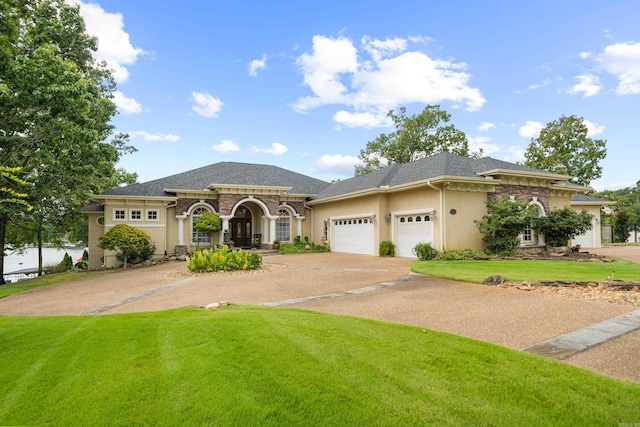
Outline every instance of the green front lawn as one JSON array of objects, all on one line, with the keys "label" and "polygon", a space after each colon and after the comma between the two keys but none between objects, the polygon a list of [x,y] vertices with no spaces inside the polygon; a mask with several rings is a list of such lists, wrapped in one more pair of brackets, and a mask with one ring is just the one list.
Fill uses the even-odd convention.
[{"label": "green front lawn", "polygon": [[595,374],[563,363],[477,341],[414,327],[293,309],[233,306],[211,312],[190,308],[160,312],[119,315],[63,317],[0,317],[0,425],[172,425],[406,425],[616,425],[640,421],[640,386]]},{"label": "green front lawn", "polygon": [[0,286],[0,298],[2,298],[32,289],[57,283],[69,281],[84,277],[88,275],[96,275],[113,273],[113,272],[118,270],[101,270],[97,271],[89,271],[67,272],[48,274],[42,276],[13,283],[8,283]]},{"label": "green front lawn", "polygon": [[640,264],[616,258],[614,262],[589,262],[541,260],[498,260],[428,261],[417,261],[412,264],[411,270],[418,273],[455,280],[474,283],[480,283],[486,278],[492,275],[503,275],[507,281],[573,281],[596,282],[606,281],[614,272],[614,278],[622,280],[640,280]]}]

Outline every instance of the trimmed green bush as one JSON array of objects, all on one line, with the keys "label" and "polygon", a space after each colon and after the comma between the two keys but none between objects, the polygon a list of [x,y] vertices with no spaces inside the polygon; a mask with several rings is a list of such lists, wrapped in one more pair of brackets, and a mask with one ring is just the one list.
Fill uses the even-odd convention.
[{"label": "trimmed green bush", "polygon": [[62,271],[68,270],[73,268],[73,260],[69,254],[65,252],[65,254],[62,261],[61,260],[60,267],[64,270]]},{"label": "trimmed green bush", "polygon": [[432,260],[438,255],[438,251],[432,247],[430,243],[419,243],[413,248],[413,252],[421,261]]},{"label": "trimmed green bush", "polygon": [[384,257],[388,256],[390,257],[394,257],[395,255],[395,245],[390,241],[381,241],[379,245],[379,256]]},{"label": "trimmed green bush", "polygon": [[262,263],[262,255],[254,252],[247,252],[241,249],[234,251],[229,251],[228,245],[223,245],[220,249],[214,248],[195,252],[192,257],[188,258],[188,269],[193,272],[231,271],[236,270],[246,270],[260,267]]}]

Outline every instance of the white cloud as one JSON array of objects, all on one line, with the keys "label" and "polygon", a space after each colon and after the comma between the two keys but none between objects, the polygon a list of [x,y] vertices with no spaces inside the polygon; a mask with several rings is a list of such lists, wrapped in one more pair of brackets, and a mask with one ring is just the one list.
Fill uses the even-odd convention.
[{"label": "white cloud", "polygon": [[360,53],[349,38],[341,37],[335,39],[316,34],[313,38],[312,53],[304,53],[296,60],[304,77],[304,84],[309,87],[314,95],[299,98],[293,108],[298,112],[305,112],[321,106],[334,104],[352,107],[352,111],[338,111],[333,119],[348,126],[380,126],[389,123],[379,119],[390,109],[411,103],[433,104],[448,101],[458,104],[464,104],[469,111],[480,109],[486,101],[478,89],[469,86],[470,75],[465,72],[466,64],[449,60],[433,59],[424,53],[408,50],[408,40],[400,38],[378,40],[366,36],[361,39],[362,47]]},{"label": "white cloud", "polygon": [[598,77],[593,75],[579,75],[575,77],[579,82],[567,91],[568,94],[578,94],[582,93],[584,98],[590,97],[598,94],[602,87],[600,81]]},{"label": "white cloud", "polygon": [[287,152],[288,148],[284,145],[280,143],[276,142],[271,145],[271,148],[263,148],[255,146],[250,146],[250,151],[254,153],[265,153],[275,155],[281,155]]},{"label": "white cloud", "polygon": [[235,152],[240,151],[240,147],[232,141],[230,140],[221,140],[219,143],[211,146],[210,149],[216,152],[221,153]]},{"label": "white cloud", "polygon": [[132,139],[137,138],[141,138],[146,141],[159,141],[176,142],[180,140],[180,136],[173,134],[151,133],[144,131],[131,131],[127,133]]},{"label": "white cloud", "polygon": [[519,135],[523,137],[533,138],[537,138],[540,132],[544,126],[542,123],[534,121],[527,121],[526,124],[519,129]]},{"label": "white cloud", "polygon": [[479,152],[481,148],[483,152],[483,156],[488,156],[501,150],[499,146],[494,144],[490,144],[491,138],[483,136],[479,136],[475,137],[468,137],[470,153],[471,151],[472,153]]},{"label": "white cloud", "polygon": [[603,52],[596,56],[597,61],[608,73],[612,74],[618,78],[618,85],[615,92],[622,95],[629,94],[640,94],[640,42],[635,43],[629,42],[627,43],[618,43],[606,47]]},{"label": "white cloud", "polygon": [[523,163],[525,160],[525,156],[526,148],[519,146],[509,146],[507,149],[508,154],[504,156],[503,160],[513,163],[519,163],[517,162]]},{"label": "white cloud", "polygon": [[67,0],[67,3],[73,5],[80,4],[80,14],[85,21],[87,33],[97,37],[98,39],[98,49],[94,56],[97,61],[106,61],[109,68],[113,70],[113,75],[117,83],[122,83],[127,81],[129,77],[129,72],[126,66],[133,65],[141,55],[146,53],[143,49],[134,47],[131,43],[129,35],[124,28],[124,22],[122,14],[118,13],[112,13],[106,12],[98,3],[86,3],[76,0]]},{"label": "white cloud", "polygon": [[249,73],[250,76],[255,77],[257,76],[257,71],[266,67],[267,58],[267,54],[263,54],[262,59],[255,59],[250,62],[248,67]]},{"label": "white cloud", "polygon": [[597,125],[587,120],[582,119],[587,128],[587,136],[591,137],[592,136],[597,135],[603,132],[606,127],[604,126]]},{"label": "white cloud", "polygon": [[490,130],[496,128],[496,125],[492,123],[488,122],[482,122],[478,128],[478,131],[483,132],[489,131]]},{"label": "white cloud", "polygon": [[193,91],[192,94],[192,99],[195,103],[192,108],[196,113],[204,117],[211,118],[217,118],[224,103],[219,99],[214,97],[208,93],[204,93]]},{"label": "white cloud", "polygon": [[316,161],[316,167],[320,170],[326,172],[330,172],[338,174],[352,176],[354,173],[355,166],[363,163],[358,157],[354,156],[336,154],[334,155],[324,155]]},{"label": "white cloud", "polygon": [[133,114],[137,114],[142,112],[142,106],[135,99],[127,97],[120,91],[113,91],[113,101],[116,105],[119,112],[126,115]]},{"label": "white cloud", "polygon": [[387,126],[391,124],[389,118],[385,115],[387,114],[380,111],[374,113],[372,112],[353,113],[341,110],[333,115],[334,121],[348,127],[361,127],[370,128],[374,127]]}]

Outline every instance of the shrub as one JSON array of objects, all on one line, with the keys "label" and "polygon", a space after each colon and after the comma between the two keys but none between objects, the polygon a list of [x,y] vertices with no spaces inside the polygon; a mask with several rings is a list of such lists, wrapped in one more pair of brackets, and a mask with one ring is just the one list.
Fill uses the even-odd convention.
[{"label": "shrub", "polygon": [[563,246],[567,246],[568,240],[573,238],[577,235],[583,234],[592,227],[592,215],[585,211],[579,213],[570,208],[566,207],[562,209],[555,209],[548,212],[547,216],[536,218],[534,221],[534,227],[540,232],[544,234],[547,245],[556,247]]},{"label": "shrub", "polygon": [[117,251],[118,259],[122,259],[124,263],[124,268],[126,268],[128,259],[142,258],[147,260],[155,251],[155,247],[151,242],[150,236],[145,232],[134,227],[124,224],[118,224],[99,237],[99,248]]},{"label": "shrub", "polygon": [[413,253],[417,256],[419,260],[424,261],[429,260],[433,260],[438,255],[438,251],[429,243],[418,243],[413,249]]},{"label": "shrub", "polygon": [[81,260],[75,264],[75,268],[84,270],[88,269],[88,253],[86,249],[83,252]]},{"label": "shrub", "polygon": [[487,258],[483,252],[479,252],[468,249],[463,250],[445,250],[441,252],[438,252],[437,256],[433,259],[440,261],[467,260]]},{"label": "shrub", "polygon": [[229,251],[228,245],[223,245],[220,249],[214,248],[195,252],[192,257],[188,258],[188,270],[195,272],[228,271],[237,270],[246,270],[260,267],[262,262],[262,255],[255,252],[248,253],[241,249],[237,251]]},{"label": "shrub", "polygon": [[62,261],[61,260],[60,267],[64,270],[68,270],[73,268],[73,260],[69,254],[65,252],[65,254]]},{"label": "shrub", "polygon": [[512,200],[505,196],[501,201],[493,202],[486,202],[490,213],[484,216],[481,221],[475,221],[480,232],[484,234],[483,239],[486,245],[487,249],[490,253],[514,253],[520,243],[519,236],[526,227],[532,223],[537,214],[535,206],[516,200]]},{"label": "shrub", "polygon": [[386,256],[393,257],[395,256],[395,245],[390,241],[381,241],[379,245],[379,256],[384,257]]}]

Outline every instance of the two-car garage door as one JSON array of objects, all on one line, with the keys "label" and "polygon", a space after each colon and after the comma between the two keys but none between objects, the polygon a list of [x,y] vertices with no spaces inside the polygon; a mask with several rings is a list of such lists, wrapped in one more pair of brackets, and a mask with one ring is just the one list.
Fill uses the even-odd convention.
[{"label": "two-car garage door", "polygon": [[374,221],[370,215],[349,218],[332,219],[332,252],[338,252],[359,254],[374,255]]}]

